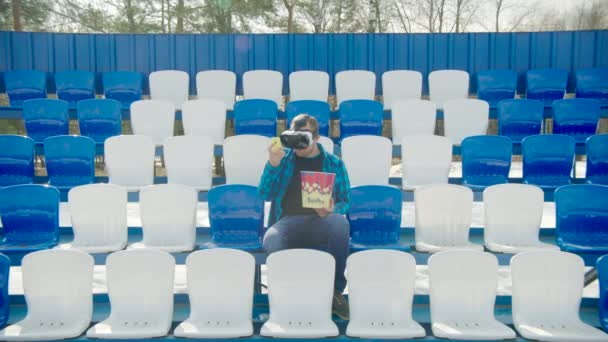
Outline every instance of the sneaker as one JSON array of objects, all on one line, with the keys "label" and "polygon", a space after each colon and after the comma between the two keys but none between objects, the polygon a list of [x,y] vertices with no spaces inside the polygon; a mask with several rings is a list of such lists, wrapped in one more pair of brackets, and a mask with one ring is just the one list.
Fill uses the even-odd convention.
[{"label": "sneaker", "polygon": [[348,302],[340,292],[336,291],[334,291],[334,293],[332,303],[332,313],[339,317],[340,319],[345,320],[349,320],[349,306]]}]

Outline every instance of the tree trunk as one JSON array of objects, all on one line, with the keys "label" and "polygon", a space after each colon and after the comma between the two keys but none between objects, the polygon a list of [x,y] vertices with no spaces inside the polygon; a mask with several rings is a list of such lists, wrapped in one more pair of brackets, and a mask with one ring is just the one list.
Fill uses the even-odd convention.
[{"label": "tree trunk", "polygon": [[166,33],[165,20],[165,0],[161,0],[161,28],[163,33]]},{"label": "tree trunk", "polygon": [[434,32],[434,4],[435,0],[430,0],[430,7],[428,20],[429,32],[432,33]]},{"label": "tree trunk", "polygon": [[339,33],[341,32],[342,14],[343,7],[342,6],[343,2],[342,1],[344,0],[338,0],[337,20],[336,32]]},{"label": "tree trunk", "polygon": [[495,21],[495,30],[496,32],[500,32],[499,19],[500,13],[502,8],[503,0],[496,0],[496,4]]},{"label": "tree trunk", "polygon": [[177,33],[183,33],[184,31],[184,0],[178,0],[176,11],[177,21],[175,31]]},{"label": "tree trunk", "polygon": [[445,11],[444,12],[445,6],[445,0],[441,0],[440,7],[438,8],[439,24],[439,28],[438,32],[443,32],[444,15]]},{"label": "tree trunk", "polygon": [[460,32],[460,28],[461,12],[462,4],[463,0],[457,0],[456,17],[456,25],[455,29],[457,33]]},{"label": "tree trunk", "polygon": [[133,7],[132,0],[126,0],[125,7],[128,25],[129,32],[132,33],[137,32],[137,28],[135,22],[134,15],[135,17],[135,10]]},{"label": "tree trunk", "polygon": [[23,31],[22,21],[21,14],[21,5],[20,0],[12,0],[12,5],[13,25],[13,30],[16,31]]},{"label": "tree trunk", "polygon": [[293,26],[293,21],[295,2],[294,4],[290,4],[288,0],[283,0],[284,5],[286,8],[288,13],[287,24],[287,31],[288,33],[292,33],[294,31]]}]

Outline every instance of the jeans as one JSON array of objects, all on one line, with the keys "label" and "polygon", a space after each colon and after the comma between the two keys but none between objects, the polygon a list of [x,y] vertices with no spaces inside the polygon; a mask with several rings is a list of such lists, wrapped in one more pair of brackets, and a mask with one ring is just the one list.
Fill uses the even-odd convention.
[{"label": "jeans", "polygon": [[349,250],[349,224],[345,216],[337,214],[331,214],[323,218],[315,214],[310,215],[302,215],[284,216],[271,227],[266,232],[263,239],[263,248],[267,255],[281,250],[297,248],[304,248],[320,250],[327,252],[333,256],[335,260],[335,274],[334,285],[335,289],[341,293],[344,289],[346,285],[346,279],[344,273]]}]

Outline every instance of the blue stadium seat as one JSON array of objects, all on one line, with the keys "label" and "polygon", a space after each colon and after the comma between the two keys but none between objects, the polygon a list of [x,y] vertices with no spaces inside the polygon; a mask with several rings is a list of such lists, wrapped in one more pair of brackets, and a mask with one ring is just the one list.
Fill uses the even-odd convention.
[{"label": "blue stadium seat", "polygon": [[391,249],[405,251],[411,250],[409,246],[400,241],[402,202],[402,193],[400,189],[392,186],[376,185],[365,185],[351,188],[350,201],[350,208],[347,215],[350,225],[350,234],[351,238],[350,245],[351,252],[359,251],[369,249]]},{"label": "blue stadium seat", "polygon": [[131,103],[138,100],[141,100],[142,96],[142,88],[143,76],[140,72],[119,71],[117,72],[105,72],[102,76],[103,89],[105,98],[117,100],[122,103],[123,108],[128,109]]},{"label": "blue stadium seat", "polygon": [[9,295],[9,280],[10,266],[11,262],[9,258],[5,255],[0,253],[0,330],[6,325],[8,321],[10,308]]},{"label": "blue stadium seat", "polygon": [[277,114],[278,108],[276,103],[272,100],[260,99],[239,100],[234,106],[234,118],[235,132],[237,135],[244,134],[255,134],[270,137],[275,137],[277,133]]},{"label": "blue stadium seat", "polygon": [[291,124],[291,120],[296,116],[303,113],[308,114],[316,118],[319,124],[319,134],[322,136],[329,136],[329,127],[330,107],[328,103],[324,101],[310,100],[301,100],[297,101],[292,101],[288,103],[285,110],[287,119],[287,127],[289,128]]},{"label": "blue stadium seat", "polygon": [[575,92],[577,98],[593,98],[601,101],[602,106],[608,106],[608,68],[604,67],[605,68],[594,68],[578,69],[576,72],[576,88]]},{"label": "blue stadium seat", "polygon": [[35,70],[17,70],[13,71],[6,71],[4,76],[5,80],[6,92],[8,96],[11,107],[21,107],[26,100],[47,97],[46,88],[46,74],[47,73]]},{"label": "blue stadium seat", "polygon": [[608,210],[608,186],[585,184],[578,184],[565,186],[558,188],[555,193],[556,219],[556,240],[558,245],[563,251],[580,254],[600,256],[608,253]]},{"label": "blue stadium seat", "polygon": [[3,230],[0,242],[0,252],[7,254],[21,254],[54,247],[59,241],[59,211],[60,193],[56,188],[44,185],[28,184],[7,187],[0,189],[0,215],[3,226]]},{"label": "blue stadium seat", "polygon": [[536,135],[541,133],[543,117],[543,106],[542,102],[535,100],[517,99],[511,100],[504,100],[498,103],[497,108],[498,130],[498,135],[507,136],[516,144],[521,143],[522,139],[531,135]]},{"label": "blue stadium seat", "polygon": [[78,101],[95,98],[95,77],[94,73],[86,71],[65,71],[63,72],[56,72],[55,77],[56,93],[58,98],[68,102],[73,109]]},{"label": "blue stadium seat", "polygon": [[47,137],[59,135],[67,135],[69,132],[69,107],[67,102],[62,100],[48,99],[34,99],[23,102],[23,117],[26,131],[28,135],[34,140],[37,145],[41,145]]},{"label": "blue stadium seat", "polygon": [[599,317],[600,323],[604,329],[604,330],[608,330],[608,256],[601,256],[597,261],[596,268],[598,273],[599,279]]},{"label": "blue stadium seat", "polygon": [[382,130],[383,108],[382,104],[380,102],[369,100],[350,100],[342,102],[339,106],[340,130],[340,140],[350,136],[359,135],[381,135]]},{"label": "blue stadium seat", "polygon": [[77,103],[77,114],[80,130],[80,134],[92,138],[102,149],[104,143],[107,138],[121,134],[121,103],[115,100],[105,99],[91,99],[81,101]]},{"label": "blue stadium seat", "polygon": [[557,69],[531,69],[526,74],[526,90],[527,88],[526,98],[541,100],[546,107],[552,106],[551,105],[554,100],[563,99],[566,91],[568,80],[568,71]]},{"label": "blue stadium seat", "polygon": [[552,190],[560,186],[570,184],[571,180],[570,177],[573,165],[575,153],[575,139],[566,135],[536,135],[525,138],[522,142],[523,168],[523,182],[527,184],[537,185],[544,190]]},{"label": "blue stadium seat", "polygon": [[482,190],[489,186],[504,183],[508,183],[508,177],[511,163],[512,151],[512,142],[508,137],[500,136],[483,135],[468,137],[464,139],[461,146],[462,166],[462,183],[474,190]]},{"label": "blue stadium seat", "polygon": [[22,184],[29,184],[33,183],[34,177],[34,141],[28,137],[13,135],[0,135],[0,187]]},{"label": "blue stadium seat", "polygon": [[588,137],[595,134],[601,114],[600,102],[594,99],[576,98],[574,99],[567,99],[555,101],[552,106],[553,108],[553,134],[563,134],[573,136],[578,144],[583,144]]},{"label": "blue stadium seat", "polygon": [[491,108],[495,108],[501,100],[510,99],[514,99],[516,93],[517,83],[517,73],[513,70],[503,69],[505,70],[488,70],[477,72],[477,93],[478,99],[484,100],[488,102]]},{"label": "blue stadium seat", "polygon": [[599,184],[608,185],[608,134],[603,134],[599,135],[595,135],[588,138],[586,142],[586,153],[587,157],[586,166],[586,182],[592,184]]},{"label": "blue stadium seat", "polygon": [[44,142],[44,147],[46,166],[49,181],[49,185],[56,187],[61,190],[66,190],[76,186],[94,183],[95,178],[95,142],[90,138],[83,136],[73,136],[66,135],[62,136],[56,136],[47,138]]},{"label": "blue stadium seat", "polygon": [[227,248],[234,248],[249,251],[254,251],[261,250],[264,221],[264,202],[260,197],[257,187],[248,185],[234,184],[222,185],[211,188],[208,193],[208,198],[210,229],[211,240],[201,245],[201,249],[222,247]]}]

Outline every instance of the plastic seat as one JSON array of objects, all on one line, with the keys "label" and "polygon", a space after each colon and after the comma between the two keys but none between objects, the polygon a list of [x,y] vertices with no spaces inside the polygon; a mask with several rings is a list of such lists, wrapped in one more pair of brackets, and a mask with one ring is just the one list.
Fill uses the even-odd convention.
[{"label": "plastic seat", "polygon": [[412,99],[407,100],[397,100],[392,103],[392,140],[394,145],[399,145],[403,138],[414,135],[433,135],[435,131],[436,117],[436,109],[434,103],[428,100]]},{"label": "plastic seat", "polygon": [[5,254],[20,253],[27,253],[53,247],[59,242],[59,208],[60,194],[56,188],[40,185],[28,184],[11,186],[0,189],[0,215],[3,227],[2,238],[0,242],[0,252]]},{"label": "plastic seat", "polygon": [[255,135],[241,135],[226,138],[223,148],[224,165],[226,177],[226,184],[242,184],[258,186],[265,166],[268,159],[268,148],[271,140],[267,137]]},{"label": "plastic seat", "polygon": [[322,145],[325,151],[332,154],[334,153],[334,144],[333,140],[325,136],[320,136],[318,141],[317,143]]},{"label": "plastic seat", "polygon": [[393,70],[382,73],[382,87],[384,110],[393,110],[397,101],[420,99],[422,92],[422,75],[420,72],[411,70]]},{"label": "plastic seat", "polygon": [[196,135],[209,137],[215,145],[222,145],[225,138],[226,122],[226,105],[218,100],[204,98],[202,99],[187,101],[182,105],[182,122],[185,135]]},{"label": "plastic seat", "polygon": [[566,89],[568,81],[568,71],[557,69],[532,69],[527,71],[526,76],[526,98],[539,100],[543,102],[544,106],[548,107],[556,100],[563,99],[566,93]]},{"label": "plastic seat", "polygon": [[508,69],[496,69],[494,70],[489,70],[479,71],[477,74],[477,95],[478,99],[483,100],[489,103],[490,108],[495,108],[499,102],[503,100],[514,99],[516,95],[518,76],[516,71]]},{"label": "plastic seat", "polygon": [[102,75],[102,79],[104,94],[105,98],[119,101],[124,109],[130,108],[131,103],[142,99],[142,88],[143,76],[140,72],[120,71],[115,72],[104,72]]},{"label": "plastic seat", "polygon": [[171,326],[173,314],[173,295],[175,264],[175,259],[168,253],[155,250],[133,250],[129,251],[121,251],[110,254],[106,261],[106,276],[108,287],[108,293],[111,307],[110,316],[105,320],[91,327],[86,334],[87,338],[119,339],[138,339],[159,337],[167,335]]},{"label": "plastic seat", "polygon": [[4,328],[8,322],[10,309],[9,294],[9,284],[10,268],[11,260],[5,255],[0,253],[0,329]]},{"label": "plastic seat", "polygon": [[80,101],[76,104],[78,120],[80,131],[80,135],[86,136],[92,138],[98,145],[102,146],[107,138],[121,134],[122,128],[121,103],[115,100],[105,99],[92,99],[90,100],[84,100]]},{"label": "plastic seat", "polygon": [[95,75],[93,72],[85,71],[66,71],[55,73],[55,84],[57,97],[61,100],[67,101],[74,108],[79,101],[95,98]]},{"label": "plastic seat", "polygon": [[287,128],[289,128],[294,117],[300,114],[304,113],[317,118],[319,134],[322,136],[329,137],[329,131],[330,107],[328,103],[315,100],[299,100],[295,101],[291,100],[286,106]]},{"label": "plastic seat", "polygon": [[211,240],[200,247],[205,248],[232,248],[249,251],[254,251],[261,250],[264,224],[264,202],[261,198],[257,186],[234,184],[227,184],[214,187],[208,191],[208,199]]},{"label": "plastic seat", "polygon": [[479,251],[464,251],[445,251],[431,256],[428,261],[429,277],[430,309],[433,335],[437,337],[460,340],[490,340],[513,339],[517,336],[513,330],[497,320],[494,315],[494,305],[496,297],[498,278],[498,262],[496,257],[492,254]]},{"label": "plastic seat", "polygon": [[344,101],[339,105],[340,127],[340,135],[341,139],[356,135],[373,135],[380,136],[382,132],[383,114],[382,104],[380,102],[369,100],[347,100],[349,101]]},{"label": "plastic seat", "polygon": [[50,185],[62,190],[81,185],[95,183],[95,142],[90,138],[82,136],[73,136],[65,135],[63,136],[56,136],[45,139],[44,144],[44,149],[47,173]]},{"label": "plastic seat", "polygon": [[543,119],[543,102],[536,100],[518,99],[512,100],[504,100],[498,103],[497,108],[498,134],[509,137],[515,143],[520,144],[522,139],[528,136],[541,134]]},{"label": "plastic seat", "polygon": [[489,187],[483,192],[484,211],[484,238],[487,249],[493,252],[504,253],[517,253],[530,250],[547,249],[558,249],[556,245],[539,242],[539,232],[543,214],[544,194],[542,190],[536,186],[521,184],[501,184]]},{"label": "plastic seat", "polygon": [[133,134],[148,136],[152,138],[156,146],[161,146],[167,138],[172,137],[174,132],[175,110],[173,103],[162,100],[142,100],[131,103],[131,125],[133,130]]},{"label": "plastic seat", "polygon": [[59,244],[58,249],[76,249],[91,253],[108,253],[124,249],[127,244],[128,235],[127,222],[127,189],[111,184],[99,183],[74,187],[68,194],[68,203],[74,239],[71,243]]},{"label": "plastic seat", "polygon": [[242,77],[243,85],[243,93],[244,99],[262,99],[272,101],[274,101],[277,106],[281,106],[282,100],[283,76],[280,72],[272,70],[252,70],[244,73]]},{"label": "plastic seat", "polygon": [[438,110],[443,110],[443,106],[446,101],[453,100],[467,99],[469,94],[469,76],[468,72],[460,70],[437,70],[429,73],[428,77],[429,87],[429,96],[431,101],[434,102]]},{"label": "plastic seat", "polygon": [[404,138],[401,143],[402,171],[402,185],[403,189],[412,189],[419,186],[437,183],[447,183],[452,159],[452,145],[449,139],[444,137],[431,135],[415,135]]},{"label": "plastic seat", "polygon": [[501,136],[479,135],[465,138],[462,142],[461,154],[462,158],[462,184],[470,187],[474,190],[481,190],[488,186],[504,183],[508,183],[508,177],[511,164],[512,152],[512,141],[507,137]]},{"label": "plastic seat", "polygon": [[457,100],[444,101],[444,124],[445,136],[451,140],[454,145],[460,145],[463,139],[471,136],[484,135],[487,133],[489,121],[489,106],[487,102],[475,99],[461,99]]},{"label": "plastic seat", "polygon": [[235,100],[236,86],[236,75],[233,71],[219,70],[199,71],[196,76],[197,96],[200,99],[214,99],[224,103],[227,110],[233,110]]},{"label": "plastic seat", "polygon": [[0,339],[6,341],[58,340],[78,337],[87,329],[92,319],[93,307],[93,295],[92,290],[94,261],[92,256],[80,251],[45,250],[29,254],[22,259],[22,271],[24,295],[27,306],[27,314],[24,319],[0,331]]},{"label": "plastic seat", "polygon": [[213,172],[212,168],[214,156],[214,145],[211,139],[205,136],[189,135],[184,136],[178,136],[169,138],[165,141],[163,151],[168,184],[183,184],[194,188],[197,190],[207,190],[211,187]]},{"label": "plastic seat", "polygon": [[556,219],[556,241],[562,250],[574,253],[586,253],[597,256],[608,254],[608,235],[605,228],[608,224],[608,187],[600,185],[581,184],[564,186],[557,189],[555,193]]},{"label": "plastic seat", "polygon": [[346,332],[347,336],[371,339],[408,339],[426,336],[424,328],[412,319],[412,307],[415,283],[416,265],[414,257],[404,252],[385,250],[370,250],[353,254],[347,259],[350,317]]},{"label": "plastic seat", "polygon": [[381,136],[361,135],[346,138],[342,141],[341,152],[341,156],[346,166],[351,187],[362,185],[388,185],[392,158],[392,144],[389,139]]},{"label": "plastic seat", "polygon": [[24,101],[32,99],[43,98],[47,98],[46,85],[46,73],[41,71],[33,70],[16,70],[4,72],[4,80],[7,94],[9,101],[11,107],[21,107]]},{"label": "plastic seat", "polygon": [[274,101],[265,99],[251,99],[247,100],[242,100],[237,102],[234,107],[234,118],[235,132],[237,135],[244,134],[254,134],[263,135],[269,137],[274,137],[277,133],[277,115],[278,109],[276,104]]},{"label": "plastic seat", "polygon": [[150,137],[134,135],[122,135],[108,138],[105,143],[105,164],[109,179],[109,183],[119,185],[125,187],[131,191],[139,190],[140,188],[154,183],[154,172],[155,146],[153,141]]},{"label": "plastic seat", "polygon": [[562,185],[570,184],[571,180],[570,177],[574,161],[575,153],[575,140],[571,136],[554,134],[552,135],[541,135],[529,136],[522,141],[523,171],[523,182],[527,184],[531,184],[539,186],[544,189],[551,190]]},{"label": "plastic seat", "polygon": [[591,98],[599,100],[603,106],[608,105],[608,68],[588,68],[584,69],[577,69],[575,74],[576,80],[576,88],[575,93],[577,98]]},{"label": "plastic seat", "polygon": [[173,334],[177,337],[200,338],[236,338],[249,336],[253,334],[252,314],[255,265],[255,259],[251,254],[237,250],[225,249],[213,249],[215,250],[198,251],[189,255],[186,260],[188,293],[190,304],[190,315],[188,319],[178,325]]},{"label": "plastic seat", "polygon": [[267,259],[268,279],[268,294],[270,309],[269,319],[263,325],[260,332],[262,336],[281,338],[317,338],[338,336],[339,332],[337,327],[331,319],[331,308],[335,267],[335,260],[329,253],[308,249],[290,249],[270,254]]},{"label": "plastic seat", "polygon": [[350,224],[350,251],[354,252],[369,249],[389,249],[406,251],[410,249],[407,245],[400,241],[402,204],[403,200],[401,190],[396,187],[385,185],[368,185],[353,187],[350,192],[350,206],[347,218]]},{"label": "plastic seat", "polygon": [[196,218],[198,199],[198,194],[194,188],[179,184],[159,184],[150,186],[141,189],[139,198],[141,214],[143,241],[129,245],[129,249],[155,249],[173,253],[193,250],[196,242]]},{"label": "plastic seat", "polygon": [[586,164],[586,182],[592,184],[599,184],[608,185],[608,134],[594,135],[587,139],[586,144],[586,153],[587,157]]},{"label": "plastic seat", "polygon": [[289,98],[290,102],[294,101],[309,100],[327,102],[329,89],[329,76],[326,72],[307,70],[305,71],[297,71],[289,74],[289,84],[290,94]]},{"label": "plastic seat", "polygon": [[514,326],[524,338],[545,341],[569,342],[588,341],[608,341],[608,335],[600,330],[582,322],[579,316],[579,309],[583,288],[585,268],[583,261],[579,256],[558,251],[532,251],[518,254],[511,259],[512,297],[512,310]]},{"label": "plastic seat", "polygon": [[149,79],[150,95],[152,100],[162,100],[171,102],[176,110],[181,110],[183,103],[188,100],[189,94],[189,76],[187,72],[176,70],[161,70],[161,71],[150,72]]},{"label": "plastic seat", "polygon": [[351,100],[366,100],[373,101],[375,96],[376,82],[376,77],[373,72],[365,70],[347,70],[336,73],[335,78],[336,98],[337,106],[340,106],[343,102]]},{"label": "plastic seat", "polygon": [[34,177],[34,140],[28,137],[15,135],[0,135],[0,187],[22,184],[29,184],[33,183]]},{"label": "plastic seat", "polygon": [[69,134],[69,122],[68,103],[62,100],[48,99],[34,99],[23,102],[23,118],[26,131],[29,136],[40,146],[45,139],[52,136]]},{"label": "plastic seat", "polygon": [[578,144],[585,143],[586,139],[595,134],[598,127],[599,121],[601,114],[601,109],[600,102],[594,99],[574,98],[576,99],[558,100],[553,103],[553,134],[563,134],[573,136]]},{"label": "plastic seat", "polygon": [[472,219],[473,193],[469,188],[460,185],[444,184],[434,184],[415,189],[415,228],[416,250],[431,253],[449,249],[460,249],[483,250],[483,246],[471,243],[469,239],[469,231]]},{"label": "plastic seat", "polygon": [[596,266],[599,278],[599,317],[600,323],[604,330],[608,330],[608,257],[601,256],[597,261]]}]

